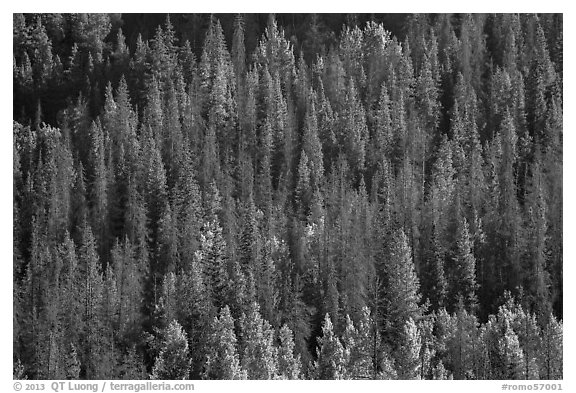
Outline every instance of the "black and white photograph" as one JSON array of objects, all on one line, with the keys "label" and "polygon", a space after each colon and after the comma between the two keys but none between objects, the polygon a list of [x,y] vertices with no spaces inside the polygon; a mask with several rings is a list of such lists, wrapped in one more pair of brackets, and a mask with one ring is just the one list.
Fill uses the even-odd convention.
[{"label": "black and white photograph", "polygon": [[265,380],[509,380],[548,381],[553,390],[564,390],[563,333],[563,13],[328,13],[322,13],[13,13],[12,182],[12,239],[12,372],[14,381],[70,380],[77,384],[90,381]]}]

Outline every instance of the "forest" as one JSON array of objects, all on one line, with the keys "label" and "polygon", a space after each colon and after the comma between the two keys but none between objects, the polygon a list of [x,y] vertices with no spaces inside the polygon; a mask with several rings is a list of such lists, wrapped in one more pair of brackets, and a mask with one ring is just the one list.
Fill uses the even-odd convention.
[{"label": "forest", "polygon": [[13,14],[13,375],[15,379],[537,379],[563,379],[563,160],[563,14]]}]

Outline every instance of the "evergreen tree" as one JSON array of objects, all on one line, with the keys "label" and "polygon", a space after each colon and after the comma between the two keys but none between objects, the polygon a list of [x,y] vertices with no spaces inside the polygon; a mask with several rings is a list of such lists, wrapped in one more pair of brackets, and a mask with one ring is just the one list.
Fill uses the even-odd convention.
[{"label": "evergreen tree", "polygon": [[158,230],[158,242],[156,251],[157,265],[158,272],[162,275],[168,272],[173,272],[176,268],[179,257],[177,225],[169,203],[166,201],[160,218]]},{"label": "evergreen tree", "polygon": [[274,16],[270,15],[268,21],[267,26],[261,39],[255,51],[254,56],[257,64],[268,69],[271,75],[279,75],[284,89],[290,87],[294,76],[295,62],[291,43],[286,39],[284,31],[278,24]]},{"label": "evergreen tree", "polygon": [[263,379],[267,380],[274,379],[277,373],[277,352],[276,348],[273,344],[274,338],[274,332],[269,323],[261,318],[258,305],[254,302],[250,307],[249,313],[242,316],[240,320],[241,336],[241,368],[246,371],[249,379]]},{"label": "evergreen tree", "polygon": [[[234,74],[236,77],[236,82],[237,90],[239,93],[239,98],[242,97],[242,92],[244,87],[243,82],[246,72],[246,63],[245,32],[245,22],[242,14],[238,14],[235,19],[234,28],[234,33],[232,45],[232,53],[231,53],[234,69]],[[243,106],[239,101],[239,108],[243,108]]]},{"label": "evergreen tree", "polygon": [[374,339],[371,337],[373,333],[368,309],[364,307],[361,322],[356,330],[349,316],[346,317],[346,326],[343,334],[342,341],[345,351],[347,364],[346,365],[346,377],[349,379],[368,379],[374,376],[375,372],[373,352]]},{"label": "evergreen tree", "polygon": [[421,316],[421,310],[419,304],[420,300],[419,287],[419,281],[415,272],[410,250],[408,247],[408,239],[402,230],[398,230],[394,232],[388,253],[388,258],[385,264],[385,271],[387,278],[387,283],[384,300],[386,313],[384,325],[387,341],[395,346],[399,345],[399,339],[403,336],[404,327],[409,319],[416,320]]},{"label": "evergreen tree", "polygon": [[117,279],[119,302],[119,327],[120,335],[126,337],[130,336],[134,337],[138,332],[142,318],[141,312],[144,283],[146,268],[137,257],[134,247],[127,238],[122,244],[118,243],[112,251],[112,262]]},{"label": "evergreen tree", "polygon": [[196,173],[192,164],[192,158],[189,150],[183,153],[183,157],[182,170],[172,191],[173,199],[173,213],[177,228],[177,249],[179,252],[179,257],[176,261],[177,265],[176,270],[187,270],[200,244],[200,238],[199,234],[202,223],[202,210],[200,189],[196,179]]},{"label": "evergreen tree", "polygon": [[373,132],[370,145],[368,147],[372,154],[369,155],[369,160],[372,166],[376,168],[385,157],[390,157],[393,150],[393,137],[391,113],[391,104],[388,90],[385,83],[382,83],[380,96],[375,114]]},{"label": "evergreen tree", "polygon": [[506,329],[503,337],[499,342],[499,348],[503,363],[503,369],[502,371],[504,379],[525,379],[523,364],[524,364],[524,354],[520,347],[517,335],[511,328],[506,321]]},{"label": "evergreen tree", "polygon": [[465,303],[461,300],[453,317],[455,325],[448,340],[447,347],[450,361],[446,361],[446,366],[451,368],[454,379],[475,379],[479,378],[481,345],[478,338],[477,326],[478,322],[474,314],[468,312],[465,307]]},{"label": "evergreen tree", "polygon": [[228,291],[229,279],[226,262],[226,244],[223,238],[221,225],[217,213],[221,209],[220,200],[220,195],[216,186],[212,182],[211,189],[212,193],[209,197],[211,200],[207,202],[212,204],[208,209],[200,235],[200,247],[197,252],[201,263],[203,275],[203,279],[206,284],[209,291],[212,302],[216,308],[223,307],[226,303]]},{"label": "evergreen tree", "polygon": [[477,286],[476,281],[476,264],[468,228],[468,223],[464,217],[460,217],[457,229],[457,233],[455,259],[455,264],[453,274],[452,290],[451,291],[453,299],[462,298],[464,302],[464,306],[469,310],[474,310],[477,302],[476,291]]},{"label": "evergreen tree", "polygon": [[218,317],[214,317],[211,327],[211,333],[208,338],[208,350],[202,375],[203,379],[247,379],[246,371],[241,368],[237,347],[237,339],[234,330],[234,321],[231,316],[229,308],[227,306],[220,310]]},{"label": "evergreen tree", "polygon": [[[78,284],[80,279],[79,270],[79,263],[74,242],[66,232],[63,243],[58,248],[58,252],[62,261],[62,265],[60,277],[60,286],[59,291],[61,300],[59,320],[63,333],[68,339],[72,345],[78,344],[78,334],[82,326],[82,317],[84,305],[80,290],[82,286]],[[77,351],[73,348],[72,353]]]},{"label": "evergreen tree", "polygon": [[543,349],[541,359],[540,374],[543,379],[562,379],[563,375],[563,326],[562,322],[559,322],[552,316],[544,330],[543,335]]},{"label": "evergreen tree", "polygon": [[421,365],[420,361],[421,341],[421,336],[417,326],[410,317],[406,322],[401,339],[403,341],[399,345],[399,349],[396,355],[396,369],[398,373],[398,378],[403,380],[416,379],[420,379],[420,369]]},{"label": "evergreen tree", "polygon": [[445,256],[443,251],[440,246],[437,231],[435,225],[433,225],[429,243],[423,257],[424,263],[421,282],[423,295],[427,297],[430,301],[431,305],[434,309],[439,309],[446,306],[448,287],[448,283],[446,278],[445,265]]},{"label": "evergreen tree", "polygon": [[549,285],[549,276],[546,269],[547,263],[546,235],[547,224],[546,220],[547,212],[547,207],[543,192],[543,182],[540,158],[540,154],[538,150],[533,164],[529,191],[526,204],[528,221],[527,225],[528,231],[528,250],[527,255],[528,265],[524,268],[527,274],[525,287],[527,290],[532,308],[538,315],[541,320],[547,318],[551,310],[550,300],[548,287]]},{"label": "evergreen tree", "polygon": [[316,366],[316,379],[328,380],[337,379],[343,379],[346,377],[345,362],[345,352],[340,340],[336,335],[333,329],[333,325],[329,315],[326,314],[322,328],[322,337],[319,339],[318,358]]},{"label": "evergreen tree", "polygon": [[345,147],[348,160],[352,169],[358,173],[364,171],[366,152],[366,145],[368,137],[368,131],[364,109],[361,101],[358,96],[354,81],[351,77],[348,82],[348,88],[344,100],[344,110],[342,114],[341,137],[340,144]]},{"label": "evergreen tree", "polygon": [[176,303],[177,317],[188,335],[191,358],[192,362],[191,377],[198,378],[200,374],[205,355],[205,353],[208,349],[206,345],[210,323],[210,316],[214,313],[209,292],[202,273],[202,266],[197,253],[191,260],[188,266],[179,274],[176,286]]},{"label": "evergreen tree", "polygon": [[83,351],[81,358],[81,362],[85,367],[86,376],[90,378],[96,378],[99,374],[100,360],[98,356],[98,347],[100,343],[99,331],[103,322],[100,318],[99,307],[102,302],[103,290],[103,281],[99,259],[96,250],[96,243],[90,227],[87,223],[84,223],[82,234],[82,242],[79,251],[79,270],[81,282],[80,287],[80,295],[83,305],[81,332],[81,339]]},{"label": "evergreen tree", "polygon": [[161,334],[163,340],[159,354],[155,361],[151,377],[153,379],[171,380],[188,379],[190,368],[190,362],[188,350],[188,344],[186,334],[174,319]]},{"label": "evergreen tree", "polygon": [[137,351],[135,347],[130,347],[127,352],[123,357],[119,372],[119,378],[127,380],[142,379],[146,377],[144,366],[142,359],[140,355]]},{"label": "evergreen tree", "polygon": [[94,163],[93,172],[93,179],[91,190],[92,201],[91,222],[94,227],[99,244],[99,253],[101,257],[104,257],[103,251],[107,248],[108,198],[109,180],[105,149],[106,143],[105,139],[106,137],[99,122],[94,122],[91,127],[92,141],[92,162]]},{"label": "evergreen tree", "polygon": [[300,379],[302,366],[300,360],[300,355],[295,355],[295,348],[293,334],[289,327],[287,325],[283,325],[279,332],[278,360],[278,372],[279,378],[286,379]]},{"label": "evergreen tree", "polygon": [[519,343],[524,355],[524,374],[527,379],[539,379],[539,368],[537,364],[537,354],[540,352],[542,344],[542,332],[535,315],[524,311],[523,307],[517,306],[515,312],[516,316],[512,324],[514,330],[518,337]]}]

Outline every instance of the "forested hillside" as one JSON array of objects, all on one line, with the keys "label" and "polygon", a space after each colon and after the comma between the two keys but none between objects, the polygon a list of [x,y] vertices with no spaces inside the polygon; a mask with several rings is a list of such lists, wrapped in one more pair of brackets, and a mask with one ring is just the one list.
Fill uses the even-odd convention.
[{"label": "forested hillside", "polygon": [[563,238],[562,227],[563,43],[561,14],[527,15],[215,15],[13,14],[13,304],[14,378],[42,379],[562,379]]}]

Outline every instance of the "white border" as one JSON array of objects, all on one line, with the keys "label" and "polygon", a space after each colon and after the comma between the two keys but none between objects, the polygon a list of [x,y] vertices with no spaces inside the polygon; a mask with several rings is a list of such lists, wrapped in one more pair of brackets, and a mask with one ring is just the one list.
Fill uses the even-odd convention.
[{"label": "white border", "polygon": [[[392,1],[354,1],[340,2],[293,0],[284,2],[242,1],[241,5],[231,1],[208,2],[158,1],[120,4],[116,1],[100,0],[95,2],[49,1],[3,2],[0,16],[2,32],[0,39],[4,49],[1,63],[4,89],[1,110],[4,130],[0,135],[0,175],[0,184],[4,184],[4,191],[0,195],[1,216],[0,236],[2,248],[6,256],[0,266],[1,309],[4,316],[0,325],[3,351],[0,355],[0,391],[13,392],[12,371],[12,208],[12,57],[8,48],[12,48],[12,13],[17,12],[120,12],[167,12],[228,13],[243,12],[247,13],[268,12],[282,13],[293,12],[349,12],[366,13],[433,12],[559,12],[564,13],[564,38],[568,44],[564,46],[564,130],[568,130],[564,136],[564,206],[564,281],[569,285],[564,285],[564,372],[563,391],[574,391],[574,373],[570,370],[576,370],[574,362],[574,312],[571,307],[574,296],[573,283],[575,258],[573,228],[576,223],[575,208],[573,203],[575,163],[574,144],[574,78],[572,73],[574,40],[574,15],[566,2],[556,1],[525,2],[515,1],[425,1],[421,0],[408,2]],[[500,391],[502,382],[496,381],[266,381],[245,381],[241,383],[222,381],[197,381],[196,391],[227,391],[232,388],[237,391],[268,392],[271,388],[284,390],[291,389],[343,391],[362,389],[370,391],[423,389],[441,392],[491,392]]]}]

